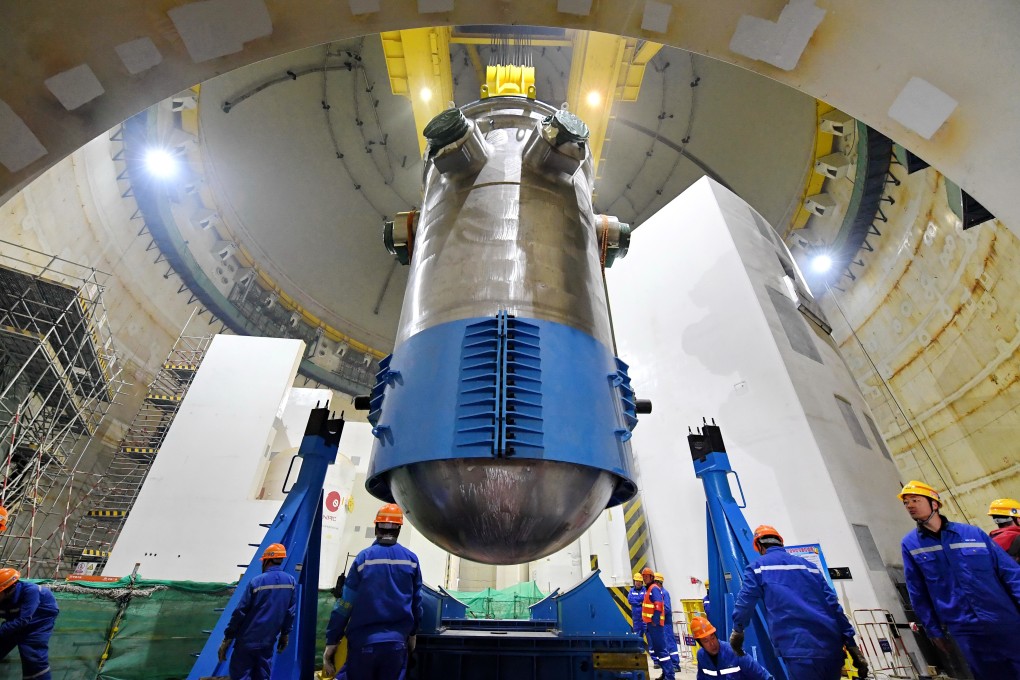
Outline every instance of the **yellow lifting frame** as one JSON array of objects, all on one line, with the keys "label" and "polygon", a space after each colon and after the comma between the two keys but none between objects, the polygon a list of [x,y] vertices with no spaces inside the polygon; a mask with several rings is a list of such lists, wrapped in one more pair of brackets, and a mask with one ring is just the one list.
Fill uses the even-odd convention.
[{"label": "yellow lifting frame", "polygon": [[453,100],[453,83],[449,49],[451,31],[449,27],[424,28],[380,33],[392,93],[407,97],[410,101],[415,122],[420,150],[423,154],[426,146],[423,131],[429,121],[448,107],[449,102]]},{"label": "yellow lifting frame", "polygon": [[588,125],[590,132],[589,143],[597,177],[614,105],[616,100],[637,101],[646,65],[661,48],[659,44],[600,33],[577,31],[572,36],[573,54],[567,89],[568,108]]}]

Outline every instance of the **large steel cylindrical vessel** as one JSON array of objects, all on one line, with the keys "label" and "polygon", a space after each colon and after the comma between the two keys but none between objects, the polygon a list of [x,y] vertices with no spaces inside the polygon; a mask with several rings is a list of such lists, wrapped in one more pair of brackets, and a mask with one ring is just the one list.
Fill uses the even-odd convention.
[{"label": "large steel cylindrical vessel", "polygon": [[425,157],[423,206],[419,216],[408,217],[405,234],[411,267],[393,355],[382,363],[370,413],[377,439],[366,485],[375,496],[400,503],[415,526],[442,547],[475,561],[507,564],[524,562],[552,553],[576,539],[604,509],[634,495],[629,438],[636,419],[626,368],[614,355],[600,260],[610,232],[625,253],[626,225],[592,212],[592,169],[585,125],[571,114],[522,98],[500,97],[443,112],[425,130],[430,145]]}]

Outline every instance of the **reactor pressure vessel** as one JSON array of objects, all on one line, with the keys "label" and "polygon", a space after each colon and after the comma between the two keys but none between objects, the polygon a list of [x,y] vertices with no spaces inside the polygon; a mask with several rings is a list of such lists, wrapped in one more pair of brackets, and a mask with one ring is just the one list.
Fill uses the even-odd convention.
[{"label": "reactor pressure vessel", "polygon": [[615,218],[594,214],[592,204],[593,172],[586,125],[572,113],[519,97],[495,97],[440,113],[426,128],[422,210],[399,215],[385,226],[385,244],[410,270],[394,350],[381,364],[368,413],[376,438],[366,486],[375,497],[402,505],[411,523],[439,546],[465,558],[491,564],[517,564],[548,555],[575,540],[605,508],[626,501],[635,494],[629,438],[638,418],[626,366],[615,355],[602,267],[626,253],[630,228]]}]

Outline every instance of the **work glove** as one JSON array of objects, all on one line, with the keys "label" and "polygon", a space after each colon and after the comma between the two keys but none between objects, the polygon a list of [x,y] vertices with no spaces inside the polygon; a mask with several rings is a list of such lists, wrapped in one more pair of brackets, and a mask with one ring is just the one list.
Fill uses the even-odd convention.
[{"label": "work glove", "polygon": [[285,650],[288,645],[289,641],[289,634],[281,634],[278,639],[277,652],[281,653]]},{"label": "work glove", "polygon": [[734,630],[731,634],[729,642],[735,653],[739,656],[743,656],[745,653],[743,649],[744,638],[745,636],[743,631]]},{"label": "work glove", "polygon": [[334,661],[338,645],[326,645],[323,656],[323,677],[331,678],[336,675],[336,669],[334,663]]},{"label": "work glove", "polygon": [[219,662],[227,662],[227,657],[228,651],[232,643],[232,639],[227,639],[225,638],[222,642],[218,650],[218,658]]},{"label": "work glove", "polygon": [[864,680],[868,677],[869,665],[863,654],[857,646],[848,646],[847,650],[854,666],[857,671],[859,679]]},{"label": "work glove", "polygon": [[416,646],[416,635],[410,635],[407,640],[407,646],[409,654],[414,653]]}]

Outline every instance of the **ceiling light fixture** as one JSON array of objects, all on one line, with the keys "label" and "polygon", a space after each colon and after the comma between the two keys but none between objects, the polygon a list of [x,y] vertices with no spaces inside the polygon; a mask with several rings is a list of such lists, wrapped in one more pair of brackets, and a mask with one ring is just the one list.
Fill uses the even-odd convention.
[{"label": "ceiling light fixture", "polygon": [[814,257],[811,262],[812,271],[816,273],[825,273],[831,269],[833,262],[830,256],[823,254],[821,254]]},{"label": "ceiling light fixture", "polygon": [[176,157],[165,149],[159,148],[155,148],[147,151],[145,155],[145,164],[146,168],[150,174],[159,179],[169,179],[176,175],[178,168],[178,161]]},{"label": "ceiling light fixture", "polygon": [[432,97],[432,93],[431,89],[427,87],[423,87],[420,91],[420,98],[425,102],[429,102]]},{"label": "ceiling light fixture", "polygon": [[602,100],[601,95],[598,91],[593,90],[588,93],[586,97],[586,103],[592,107],[596,107],[600,105]]}]

